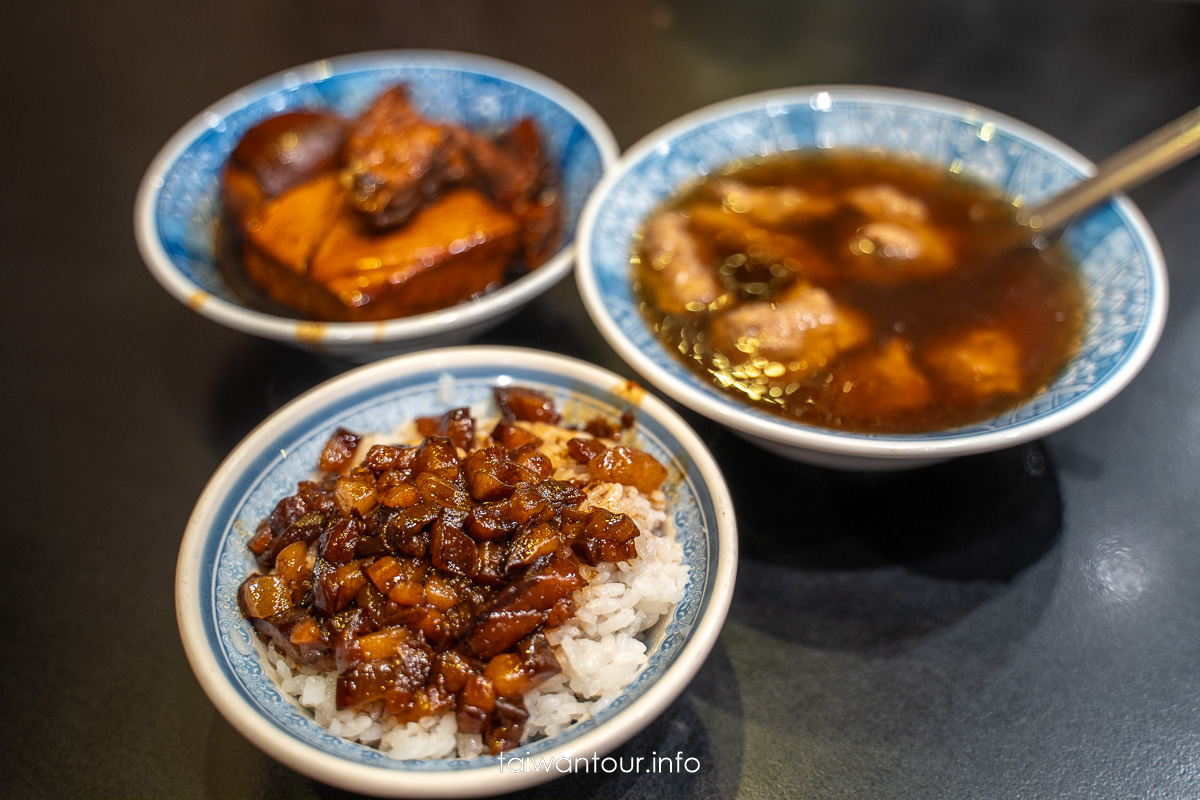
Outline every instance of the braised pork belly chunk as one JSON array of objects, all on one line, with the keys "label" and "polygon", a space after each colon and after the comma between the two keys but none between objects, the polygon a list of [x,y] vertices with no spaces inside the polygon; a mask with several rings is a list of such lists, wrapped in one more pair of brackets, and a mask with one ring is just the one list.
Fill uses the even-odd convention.
[{"label": "braised pork belly chunk", "polygon": [[544,264],[557,250],[561,232],[561,211],[554,172],[537,126],[526,118],[495,137],[427,118],[415,107],[405,86],[386,89],[356,120],[312,111],[286,113],[263,121],[243,135],[223,173],[222,269],[234,286],[247,285],[264,299],[312,319],[334,321],[383,320],[441,309],[475,297]]}]

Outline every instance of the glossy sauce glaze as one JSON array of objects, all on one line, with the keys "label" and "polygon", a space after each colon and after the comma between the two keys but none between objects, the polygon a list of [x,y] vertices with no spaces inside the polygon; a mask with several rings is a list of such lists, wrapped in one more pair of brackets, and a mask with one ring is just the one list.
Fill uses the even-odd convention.
[{"label": "glossy sauce glaze", "polygon": [[1085,312],[1080,278],[1064,250],[998,247],[1014,206],[991,189],[939,167],[847,151],[805,151],[731,165],[686,188],[647,218],[633,254],[634,283],[645,316],[661,340],[695,371],[758,408],[816,426],[857,432],[910,433],[954,428],[997,416],[1041,391],[1053,381],[1078,346]]}]

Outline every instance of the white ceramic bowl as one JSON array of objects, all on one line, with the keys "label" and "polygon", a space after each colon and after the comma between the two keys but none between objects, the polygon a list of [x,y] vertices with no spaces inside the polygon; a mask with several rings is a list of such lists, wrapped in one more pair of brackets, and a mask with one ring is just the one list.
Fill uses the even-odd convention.
[{"label": "white ceramic bowl", "polygon": [[[168,291],[187,306],[220,324],[251,334],[337,355],[360,362],[426,347],[460,343],[503,320],[565,276],[573,265],[575,228],[585,200],[618,152],[612,133],[593,109],[568,89],[528,69],[481,56],[435,51],[384,51],[318,61],[271,76],[231,94],[200,113],[171,138],[154,159],[142,181],[136,203],[134,225],[139,248],[151,272]],[[384,87],[407,83],[414,104],[432,118],[458,122],[483,130],[507,127],[523,116],[533,116],[544,136],[558,172],[564,211],[563,240],[557,253],[538,270],[479,299],[436,312],[381,322],[317,323],[260,312],[246,305],[228,288],[215,263],[214,242],[220,211],[218,175],[245,130],[267,117],[298,109],[328,109],[350,116],[362,110]]]},{"label": "white ceramic bowl", "polygon": [[896,469],[1003,448],[1047,435],[1086,416],[1118,393],[1141,369],[1157,343],[1167,312],[1167,279],[1160,248],[1144,217],[1126,197],[1119,197],[1079,219],[1064,232],[1064,240],[1082,272],[1089,296],[1085,339],[1079,352],[1049,389],[1001,417],[960,429],[911,435],[871,435],[841,432],[795,423],[745,405],[693,373],[661,345],[642,318],[629,276],[633,239],[649,212],[684,184],[737,159],[799,149],[855,148],[902,154],[949,166],[1034,204],[1095,171],[1090,161],[1050,136],[1006,116],[956,100],[904,90],[853,86],[789,88],[738,98],[696,111],[655,131],[626,152],[590,198],[579,228],[577,279],[587,310],[606,339],[639,374],[669,397],[777,453],[811,463],[849,469]]},{"label": "white ceramic bowl", "polygon": [[602,756],[643,728],[684,689],[715,643],[731,600],[737,557],[734,511],[721,472],[699,438],[668,406],[621,377],[577,360],[532,350],[492,347],[460,347],[399,356],[345,373],[296,399],[255,429],[225,460],[202,493],[183,536],[177,571],[177,616],[186,654],[202,686],[220,712],[247,738],[272,757],[313,778],[351,790],[382,796],[461,797],[500,794],[560,775],[556,770],[518,773],[500,767],[495,757],[395,762],[374,749],[332,736],[282,693],[262,668],[262,647],[236,605],[236,587],[256,567],[246,545],[259,520],[313,470],[325,441],[338,425],[361,433],[393,431],[404,421],[462,406],[491,406],[492,387],[507,384],[526,386],[551,394],[565,414],[572,408],[585,420],[600,414],[613,419],[629,408],[635,409],[637,443],[670,469],[669,512],[691,571],[684,598],[649,640],[650,661],[633,683],[599,714],[556,735],[507,752],[505,758],[557,759]]}]

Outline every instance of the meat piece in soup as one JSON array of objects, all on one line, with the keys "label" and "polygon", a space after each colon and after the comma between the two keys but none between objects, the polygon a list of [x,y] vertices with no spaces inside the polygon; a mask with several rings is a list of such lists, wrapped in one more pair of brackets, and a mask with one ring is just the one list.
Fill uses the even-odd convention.
[{"label": "meat piece in soup", "polygon": [[1020,350],[1011,337],[1001,330],[989,328],[976,330],[934,344],[925,355],[925,361],[945,381],[961,392],[974,398],[983,399],[1000,395],[1015,395],[1022,391],[1022,373],[1020,363]]},{"label": "meat piece in soup", "polygon": [[760,225],[752,215],[729,210],[727,206],[703,203],[690,211],[690,229],[697,239],[710,247],[719,264],[717,271],[724,288],[746,299],[768,299],[795,279],[828,280],[836,276],[835,265],[804,240],[785,230],[776,230]]},{"label": "meat piece in soup", "polygon": [[872,282],[887,285],[903,284],[913,280],[935,277],[951,271],[955,266],[954,254],[944,239],[931,227],[917,222],[871,221],[858,228],[848,250],[853,256],[846,265],[849,274]]},{"label": "meat piece in soup", "polygon": [[724,291],[720,282],[707,265],[698,244],[689,231],[687,218],[679,213],[665,212],[654,216],[647,224],[644,233],[644,250],[649,260],[641,275],[643,289],[664,313],[679,314],[705,307],[716,300]]},{"label": "meat piece in soup", "polygon": [[720,352],[728,354],[730,363],[736,365],[763,359],[790,373],[794,377],[803,377],[821,370],[842,352],[865,342],[869,336],[869,325],[859,313],[837,305],[826,291],[800,282],[774,302],[754,302],[742,304],[716,315],[711,328],[712,346]]},{"label": "meat piece in soup", "polygon": [[833,372],[832,385],[834,392],[833,408],[839,413],[859,415],[873,413],[882,416],[921,409],[929,405],[933,397],[929,380],[914,363],[910,350],[911,344],[904,339],[894,338],[878,351],[868,351],[851,358],[844,367]]},{"label": "meat piece in soup", "polygon": [[839,208],[836,200],[791,186],[777,187],[758,187],[731,180],[724,180],[715,182],[711,191],[714,198],[724,207],[736,214],[743,215],[756,225],[772,228],[830,217]]}]

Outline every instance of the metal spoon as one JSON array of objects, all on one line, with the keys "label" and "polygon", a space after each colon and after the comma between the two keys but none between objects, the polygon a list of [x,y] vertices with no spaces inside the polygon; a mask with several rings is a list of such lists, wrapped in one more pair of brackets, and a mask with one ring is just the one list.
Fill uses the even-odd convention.
[{"label": "metal spoon", "polygon": [[1113,193],[1136,186],[1200,152],[1200,108],[1196,108],[1114,154],[1099,165],[1094,176],[1088,178],[1037,206],[1017,211],[1013,217],[1022,243],[1040,248],[1045,246],[1047,236],[1059,230],[1079,214],[1102,201]]}]

